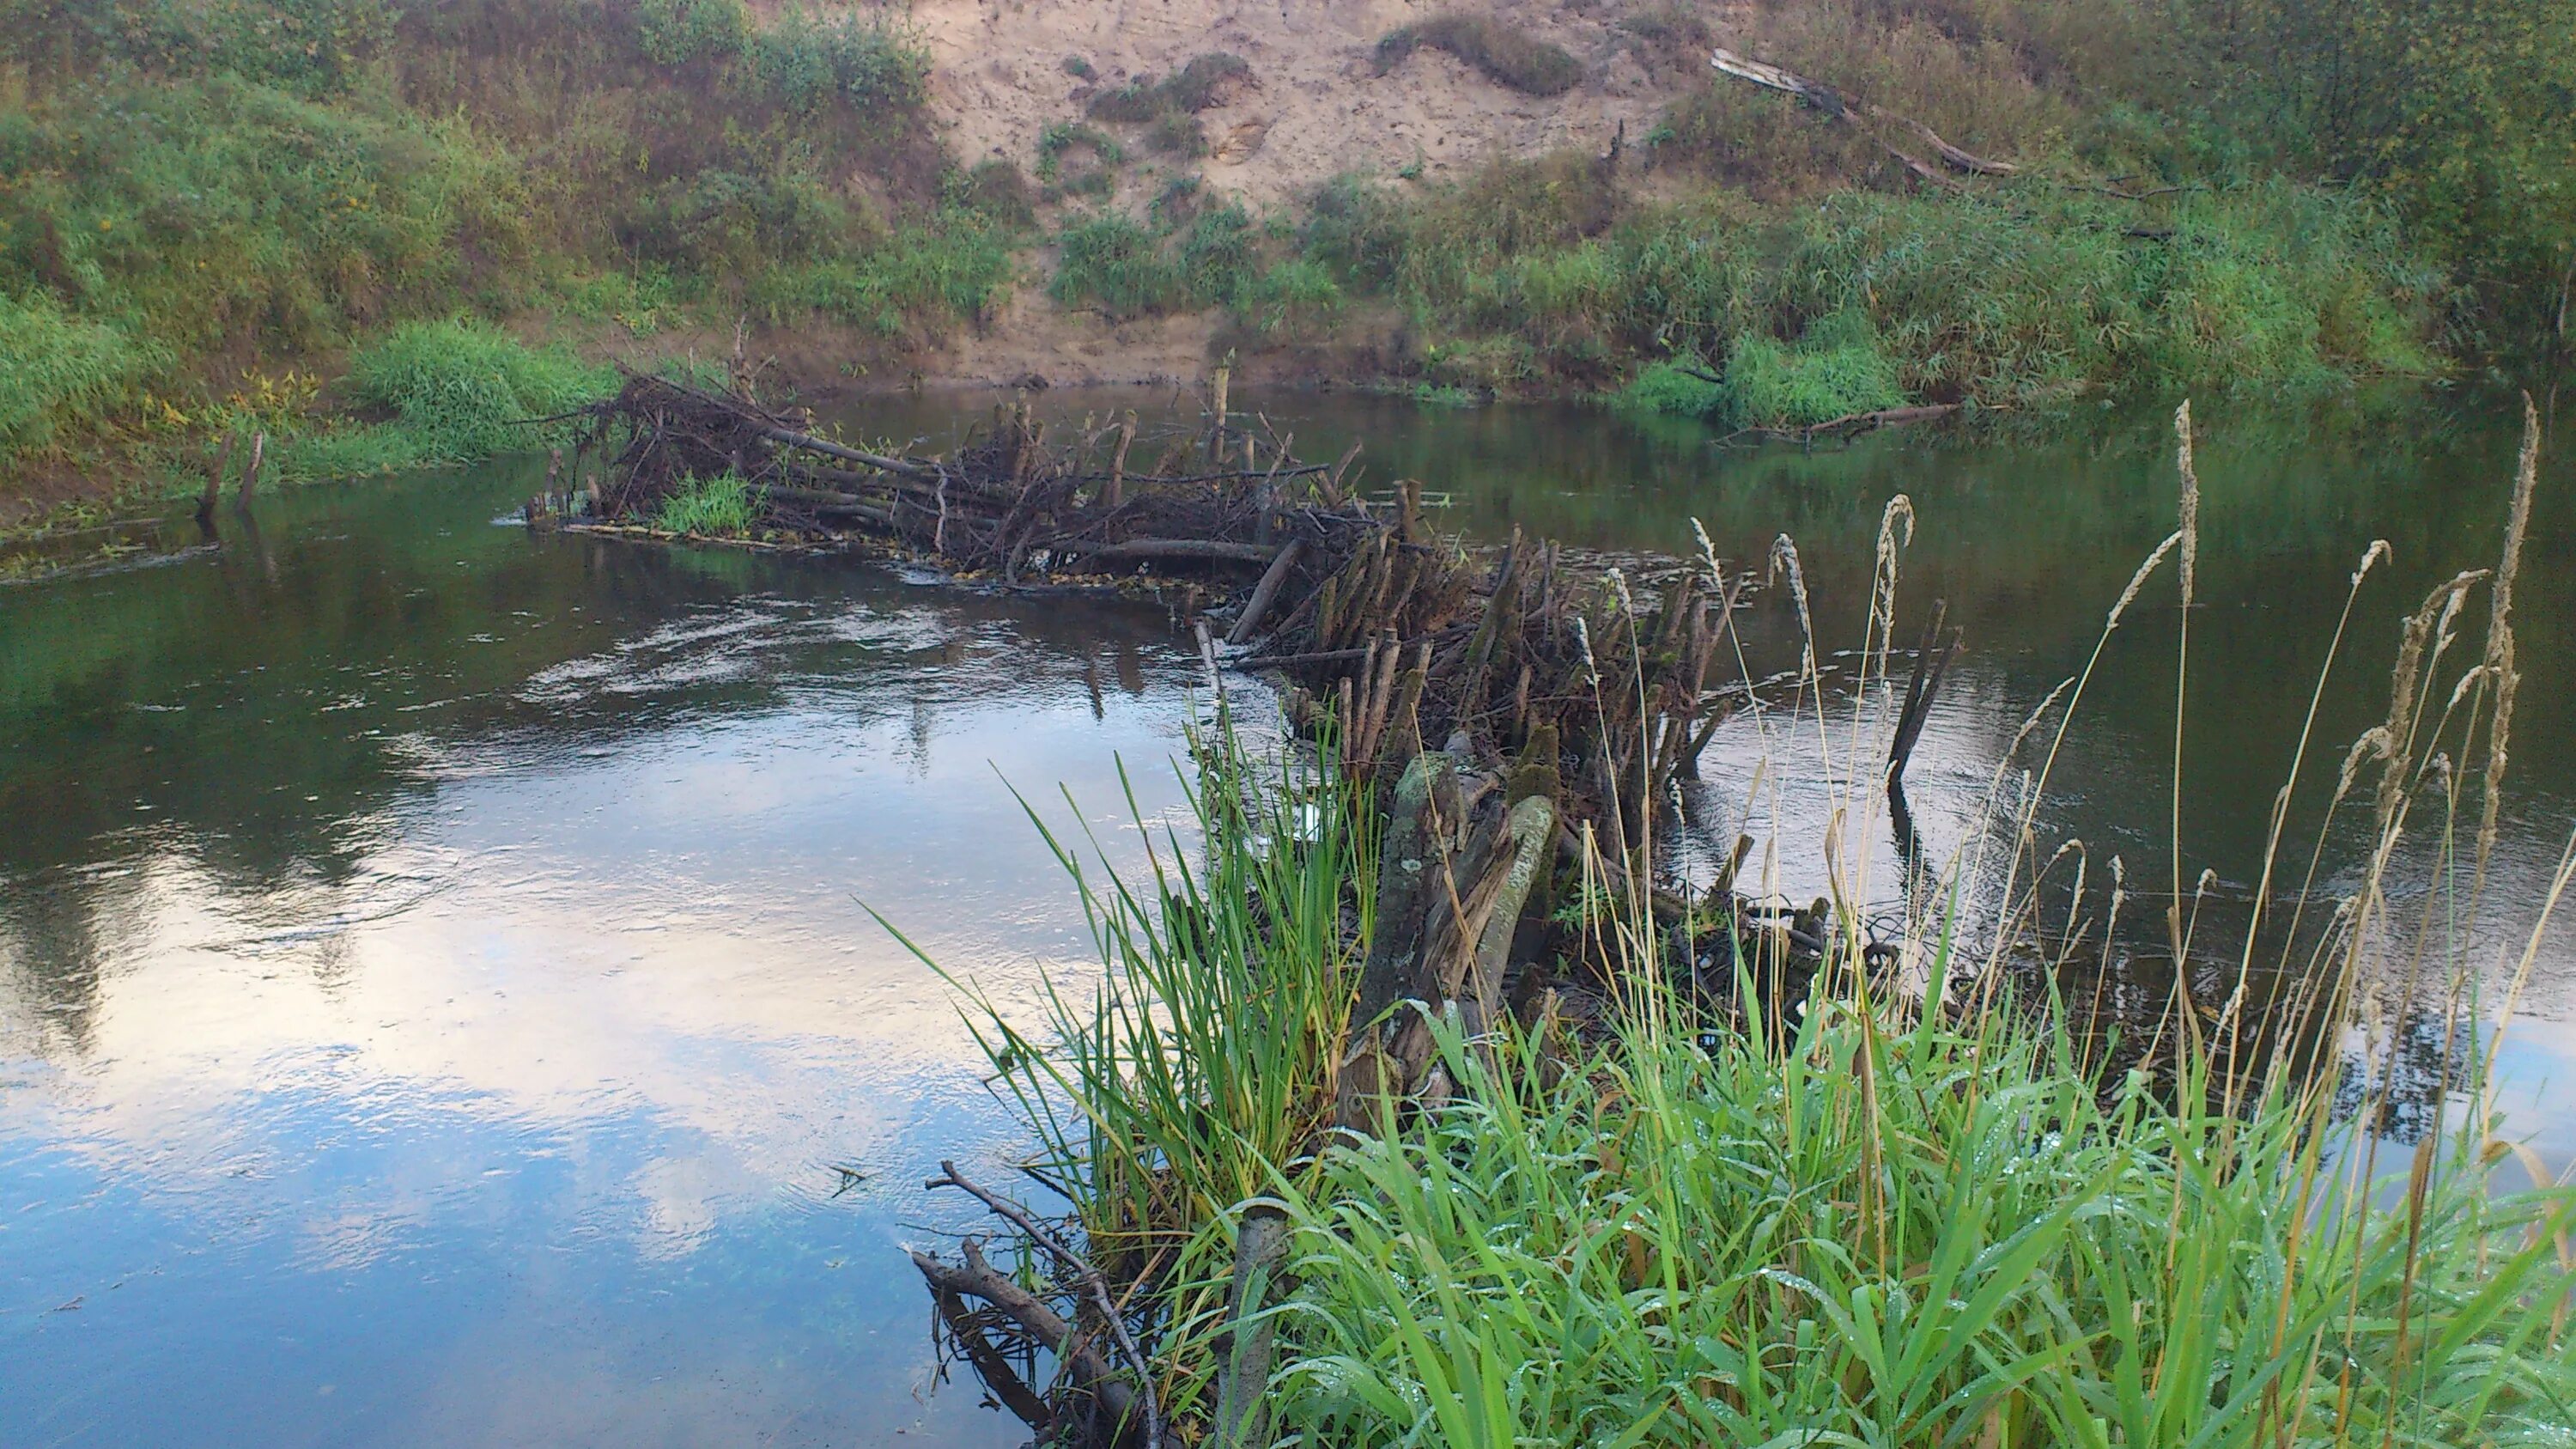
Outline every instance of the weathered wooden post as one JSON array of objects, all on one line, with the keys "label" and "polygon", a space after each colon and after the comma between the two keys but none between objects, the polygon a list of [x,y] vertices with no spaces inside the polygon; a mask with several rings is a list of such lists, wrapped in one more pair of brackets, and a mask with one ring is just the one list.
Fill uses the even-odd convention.
[{"label": "weathered wooden post", "polygon": [[196,519],[202,528],[212,530],[216,510],[237,435],[228,432],[217,445],[207,477],[206,484],[195,512]]},{"label": "weathered wooden post", "polygon": [[265,433],[258,433],[254,435],[248,462],[242,478],[236,502],[238,510],[247,512],[251,504],[263,466],[266,437]]}]

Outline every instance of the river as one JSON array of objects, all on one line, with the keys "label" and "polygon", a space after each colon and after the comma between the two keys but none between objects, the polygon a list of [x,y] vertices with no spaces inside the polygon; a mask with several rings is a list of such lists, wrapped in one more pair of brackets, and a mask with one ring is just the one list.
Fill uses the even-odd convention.
[{"label": "river", "polygon": [[[948,1156],[1005,1179],[1017,1141],[944,985],[868,912],[1013,1004],[1092,970],[1078,904],[1012,788],[1059,829],[1088,825],[1113,861],[1136,861],[1144,830],[1183,827],[1173,756],[1203,698],[1193,645],[1160,608],[977,595],[883,565],[532,533],[509,516],[538,480],[529,462],[286,492],[203,549],[183,521],[140,558],[0,590],[0,1444],[1019,1444],[1026,1435],[966,1381],[938,1382],[925,1296],[900,1251],[975,1221],[919,1185]],[[1343,394],[1246,399],[1310,458],[1361,440],[1373,487],[1409,475],[1448,500],[1434,520],[1479,539],[1521,530],[1589,547],[1688,550],[1696,517],[1725,557],[1758,571],[1783,533],[1795,539],[1821,657],[1848,689],[1884,507],[1901,491],[1919,519],[1900,585],[1901,634],[1939,597],[1968,641],[1908,775],[1926,847],[1947,859],[1973,838],[2002,755],[2033,705],[2082,665],[2131,572],[2174,524],[2172,447],[2160,413],[2118,408],[2047,426],[1883,434],[1846,447],[1717,450],[1705,432],[1575,406],[1449,409]],[[2290,838],[2310,838],[2342,747],[2381,713],[2398,620],[2436,581],[2497,556],[2516,420],[2491,398],[2202,415],[2203,540],[2182,758],[2186,870],[2248,889],[2352,571],[2373,539],[2387,539],[2324,697]],[[2176,602],[2169,574],[2147,589],[2106,651],[2040,810],[2040,828],[2147,890],[2170,873]],[[2571,468],[2548,463],[2517,603],[2525,681],[2488,924],[2457,948],[2508,971],[2576,815]],[[1688,803],[1714,837],[1749,823],[1780,890],[1812,894],[1838,789],[1813,764],[1840,744],[1773,711],[1730,723]],[[2504,1050],[2508,1123],[2558,1168],[2575,1148],[2576,937],[2553,927]],[[987,398],[873,402],[847,419],[858,432],[946,444]],[[1743,617],[1756,674],[1796,659],[1797,612],[1774,586]],[[1055,394],[1037,404],[1064,427],[1126,407],[1168,416],[1172,393]],[[2354,878],[2350,829],[2337,830],[2321,891]]]}]

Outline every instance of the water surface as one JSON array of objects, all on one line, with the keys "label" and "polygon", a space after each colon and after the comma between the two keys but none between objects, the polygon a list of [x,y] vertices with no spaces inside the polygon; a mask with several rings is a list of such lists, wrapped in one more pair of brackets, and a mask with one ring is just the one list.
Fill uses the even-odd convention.
[{"label": "water surface", "polygon": [[[0,1444],[1018,1443],[1026,1436],[967,1385],[936,1385],[925,1301],[901,1252],[974,1221],[918,1187],[943,1155],[1006,1179],[1015,1134],[986,1092],[945,987],[874,924],[873,904],[946,963],[1025,1003],[1044,970],[1080,985],[1091,954],[1073,899],[1003,779],[1129,858],[1137,841],[1114,771],[1127,759],[1147,815],[1170,818],[1196,663],[1161,610],[974,596],[872,565],[534,534],[496,521],[536,480],[519,466],[309,490],[262,503],[254,533],[226,514],[222,547],[0,593]],[[2160,413],[2114,411],[2044,430],[1892,433],[1843,448],[1718,451],[1699,429],[1639,425],[1587,407],[1430,410],[1368,397],[1295,394],[1250,399],[1308,457],[1363,439],[1370,488],[1409,475],[1452,500],[1438,520],[1480,540],[1522,531],[1597,547],[1687,549],[1695,517],[1726,557],[1757,571],[1782,533],[1795,539],[1822,657],[1846,700],[1883,510],[1903,492],[1918,516],[1899,601],[1904,636],[1939,597],[1969,643],[1909,775],[1928,851],[1944,859],[1983,829],[1996,770],[2028,710],[2085,662],[2112,601],[2174,520],[2171,444]],[[2389,541],[2325,695],[2290,836],[2307,839],[2341,747],[2380,714],[2398,618],[2437,580],[2495,559],[2514,439],[2507,408],[2437,399],[2388,414],[2203,407],[2204,538],[2183,752],[2185,869],[2247,891],[2353,569],[2373,539]],[[2169,873],[2176,603],[2170,573],[2149,587],[2108,649],[2043,803],[2040,829],[2149,889]],[[2505,908],[2461,946],[2488,969],[2517,949],[2576,812],[2572,687],[2569,468],[2550,464],[2519,595],[2525,703],[2491,893]],[[1819,846],[1862,747],[1773,711],[1729,723],[1688,803],[1707,841],[1755,833],[1768,883],[1802,897],[1824,878]],[[2553,931],[2508,1044],[2510,1124],[2562,1167],[2576,1151],[2566,1067],[2576,1056],[2576,948]],[[989,398],[873,402],[856,430],[947,447]],[[1796,662],[1797,613],[1773,587],[1742,621],[1755,675]],[[1121,408],[1188,420],[1171,393],[1056,394],[1037,400],[1065,428]],[[2329,842],[2324,891],[2355,879],[2349,831]],[[1867,816],[1863,844],[1894,873],[1885,820]]]}]

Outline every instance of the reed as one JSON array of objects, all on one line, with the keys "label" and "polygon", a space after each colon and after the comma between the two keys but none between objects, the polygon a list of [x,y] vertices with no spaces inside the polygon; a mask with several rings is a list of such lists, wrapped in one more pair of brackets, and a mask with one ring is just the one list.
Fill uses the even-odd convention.
[{"label": "reed", "polygon": [[[2175,996],[2141,1042],[2119,1040],[2056,984],[2083,941],[2108,945],[2127,886],[2119,860],[2093,885],[2081,843],[2040,840],[2035,809],[2093,670],[2053,690],[1999,762],[1979,830],[1905,894],[1902,928],[1873,943],[1861,929],[1893,696],[1890,640],[1911,506],[1888,512],[1856,700],[1831,697],[1814,667],[1748,721],[1778,751],[1814,749],[1838,808],[1823,847],[1833,892],[1808,921],[1833,944],[1794,995],[1741,949],[1695,972],[1673,946],[1708,937],[1627,890],[1585,849],[1566,892],[1600,1004],[1587,1025],[1549,988],[1481,1035],[1429,1015],[1440,1091],[1384,1104],[1375,1133],[1331,1130],[1335,1062],[1373,920],[1375,796],[1322,746],[1257,765],[1225,724],[1200,744],[1195,851],[1169,836],[1135,890],[1058,843],[1098,932],[1108,973],[1096,997],[1051,991],[1045,1022],[1024,1032],[969,987],[970,1017],[1041,1145],[1032,1172],[1064,1192],[1092,1263],[1118,1284],[1153,1367],[1152,1396],[1179,1442],[1494,1445],[2437,1445],[2562,1443],[2576,1420],[2576,1369],[2565,1338],[2576,1199],[2528,1149],[2497,1136],[2494,1032],[2480,1024],[2478,972],[2432,943],[2476,901],[2486,812],[2456,795],[2504,745],[2511,639],[2470,655],[2453,628],[2488,572],[2453,580],[2411,616],[2391,673],[2389,718],[2355,746],[2324,805],[2367,802],[2372,830],[2358,888],[2312,909],[2328,925],[2306,966],[2259,1004],[2245,990],[2257,944],[2191,942],[2180,841],[2164,933],[2238,970],[2224,1005]],[[2426,1021],[2443,1035],[2446,1112],[2405,1144],[2379,1134],[2399,1078],[2395,1041]],[[2172,558],[2198,563],[2187,453],[2181,522],[2105,616],[2106,641]],[[1251,1424],[1214,1416],[1219,1383],[1253,1342],[1275,1346]],[[1285,1220],[1276,1275],[1233,1272],[1247,1224]],[[2576,862],[2572,837],[2504,997],[2506,1015]],[[1751,823],[1789,763],[1766,758],[1744,806]],[[2492,1173],[2519,1161],[2534,1186],[2508,1192]],[[2519,527],[2495,576],[2518,570]]]}]

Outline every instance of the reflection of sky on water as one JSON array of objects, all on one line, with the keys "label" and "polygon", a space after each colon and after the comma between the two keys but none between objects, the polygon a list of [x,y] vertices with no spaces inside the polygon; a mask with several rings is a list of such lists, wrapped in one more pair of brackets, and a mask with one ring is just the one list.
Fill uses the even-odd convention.
[{"label": "reflection of sky on water", "polygon": [[1147,815],[1171,820],[1188,662],[1121,623],[1094,665],[1035,641],[1013,607],[971,610],[875,581],[687,605],[495,690],[419,681],[401,698],[334,712],[345,697],[309,701],[312,726],[400,730],[387,754],[414,785],[331,825],[335,860],[284,863],[252,880],[203,864],[206,841],[172,823],[97,838],[93,857],[0,881],[0,1443],[1016,1443],[1024,1436],[961,1388],[933,1393],[926,1302],[899,1249],[972,1220],[919,1188],[945,1154],[1004,1176],[1016,1136],[971,1069],[973,1048],[946,988],[865,913],[880,908],[935,957],[1026,1005],[1043,970],[1087,972],[1092,953],[1076,902],[1003,776],[1061,830],[1078,825],[1055,783],[1076,783],[1082,820],[1122,857],[1137,833],[1111,771],[1125,757]]},{"label": "reflection of sky on water", "polygon": [[[322,488],[265,502],[265,536],[169,565],[0,597],[0,1333],[0,1443],[1019,1443],[1017,1425],[930,1381],[926,1304],[897,1247],[972,1220],[918,1184],[951,1153],[1005,1178],[1017,1135],[984,1091],[948,991],[864,912],[878,906],[933,954],[1025,1007],[1042,969],[1091,969],[1078,907],[1002,776],[1063,827],[1062,780],[1115,854],[1137,841],[1110,763],[1125,756],[1147,813],[1169,818],[1190,658],[1159,612],[996,602],[854,566],[530,536],[487,521],[530,477]],[[1730,557],[1757,557],[1778,529],[1798,534],[1828,662],[1848,668],[1879,510],[1902,487],[1924,516],[1905,598],[1945,597],[1971,637],[1908,775],[1930,857],[1963,849],[2030,705],[2083,661],[2110,600],[2171,517],[2155,429],[2059,443],[1872,444],[1719,458],[1563,410],[1395,414],[1376,401],[1303,397],[1264,404],[1318,456],[1366,431],[1378,469],[1458,490],[1457,526],[1669,547],[1701,516]],[[2383,531],[2400,546],[2375,608],[2491,551],[2493,438],[2454,427],[2381,457],[2224,435],[2203,447],[2211,531],[2198,614],[2186,840],[2243,886],[2353,557]],[[1889,894],[1899,869],[1880,797],[1849,782],[1886,727],[1834,697],[1829,720],[1740,717],[1720,732],[1689,805],[1719,851],[1751,808],[1756,874],[1795,900],[1817,893],[1837,808],[1844,864]],[[2150,591],[2112,645],[2039,814],[2044,839],[2082,838],[2097,892],[2115,854],[2141,889],[2166,879],[2173,607]],[[2505,1045],[2498,1108],[2554,1169],[2576,1158],[2576,954],[2560,921]],[[2489,889],[2505,924],[2469,956],[2509,965],[2563,840],[2576,769],[2563,712],[2533,709],[2516,745],[2517,788]],[[2526,573],[2526,701],[2564,693],[2576,575]],[[2339,743],[2375,717],[2389,638],[2360,632],[2319,734]],[[1744,617],[1759,674],[1795,650],[1777,595]],[[2544,498],[2534,547],[2560,546],[2565,508]]]}]

